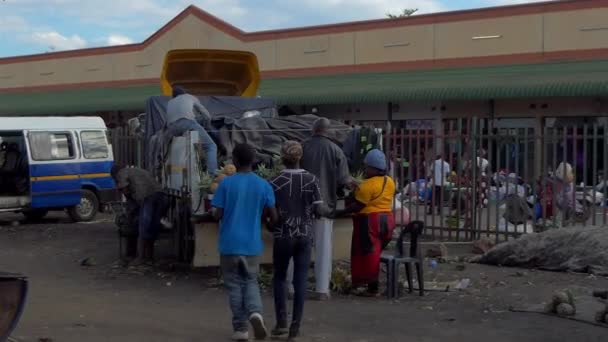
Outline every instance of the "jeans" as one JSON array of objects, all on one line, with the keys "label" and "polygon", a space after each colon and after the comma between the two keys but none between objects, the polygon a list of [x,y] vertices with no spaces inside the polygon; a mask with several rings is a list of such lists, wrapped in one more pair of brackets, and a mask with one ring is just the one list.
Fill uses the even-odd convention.
[{"label": "jeans", "polygon": [[194,131],[199,133],[200,142],[205,150],[207,160],[206,162],[208,174],[215,174],[218,168],[217,155],[217,146],[205,129],[197,122],[193,120],[182,118],[168,125],[164,137],[165,142],[176,136],[180,136],[189,131]]},{"label": "jeans", "polygon": [[276,321],[278,327],[287,327],[287,306],[286,302],[287,280],[287,272],[290,261],[293,257],[294,269],[293,281],[294,291],[293,315],[291,326],[294,330],[298,330],[302,319],[304,304],[307,288],[308,271],[311,257],[311,240],[307,238],[296,238],[298,239],[285,238],[274,240],[273,258],[274,272],[273,285]]},{"label": "jeans", "polygon": [[139,225],[139,237],[144,240],[156,240],[160,230],[162,217],[165,213],[167,209],[167,200],[164,193],[160,192],[157,192],[145,198],[139,210],[138,227]]},{"label": "jeans", "polygon": [[244,332],[248,330],[247,322],[251,314],[256,313],[261,314],[263,309],[259,286],[258,284],[259,262],[258,257],[248,256],[222,255],[220,258],[220,264],[225,286],[228,292],[229,298],[229,302],[233,316],[232,321],[234,331]]},{"label": "jeans", "polygon": [[[435,190],[434,194],[432,195],[434,204],[435,204],[435,209],[439,212],[440,212],[443,206],[444,193],[443,188],[442,186],[434,186],[434,190]],[[432,211],[432,207],[429,207],[429,212]]]}]

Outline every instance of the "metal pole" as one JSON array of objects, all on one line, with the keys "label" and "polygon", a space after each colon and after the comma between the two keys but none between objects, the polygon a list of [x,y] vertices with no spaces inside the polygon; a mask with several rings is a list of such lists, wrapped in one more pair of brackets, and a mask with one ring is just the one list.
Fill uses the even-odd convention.
[{"label": "metal pole", "polygon": [[[567,155],[568,145],[567,147],[568,130],[567,126],[564,126],[563,137],[562,166],[563,164],[562,187],[562,199],[564,206],[567,206],[565,186],[567,186]],[[562,227],[565,227],[566,216],[567,212],[571,208],[564,208],[562,215]]]},{"label": "metal pole", "polygon": [[597,162],[598,154],[597,135],[598,131],[597,122],[593,123],[593,135],[592,140],[593,152],[592,163],[593,161],[592,172],[592,178],[593,200],[594,204],[592,214],[592,225],[596,226],[596,212],[597,206],[595,185],[598,180],[597,169],[598,165]]},{"label": "metal pole", "polygon": [[456,221],[458,225],[456,236],[456,240],[460,242],[460,235],[461,231],[460,227],[461,213],[461,187],[462,189],[461,181],[461,177],[464,170],[462,166],[462,129],[462,118],[458,118],[458,132],[456,136],[457,144],[457,166],[456,164],[457,172],[457,217]]}]

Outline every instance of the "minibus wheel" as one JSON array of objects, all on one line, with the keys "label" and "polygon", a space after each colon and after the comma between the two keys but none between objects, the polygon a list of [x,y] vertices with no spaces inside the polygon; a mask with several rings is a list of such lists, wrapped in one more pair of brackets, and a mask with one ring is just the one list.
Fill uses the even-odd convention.
[{"label": "minibus wheel", "polygon": [[94,219],[99,209],[99,201],[95,193],[91,191],[86,189],[81,189],[81,203],[68,209],[68,213],[72,220],[79,222],[86,222],[90,221]]}]

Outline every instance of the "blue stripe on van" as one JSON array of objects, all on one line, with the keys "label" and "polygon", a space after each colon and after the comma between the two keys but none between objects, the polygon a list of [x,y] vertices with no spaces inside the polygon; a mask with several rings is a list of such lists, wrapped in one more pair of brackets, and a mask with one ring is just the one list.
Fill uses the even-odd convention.
[{"label": "blue stripe on van", "polygon": [[[86,185],[91,186],[99,190],[113,189],[115,186],[113,180],[109,175],[113,161],[103,161],[81,162],[71,162],[52,164],[38,164],[30,165],[30,177],[78,176],[72,179],[57,179],[35,180],[31,181],[32,208],[56,208],[73,206],[80,202],[80,190]],[[93,175],[98,174],[107,174],[109,176],[88,178],[87,174]]]},{"label": "blue stripe on van", "polygon": [[110,173],[113,165],[112,161],[89,161],[80,163],[80,174],[87,174],[106,173]]},{"label": "blue stripe on van", "polygon": [[55,176],[87,174],[106,173],[110,173],[113,163],[112,161],[101,161],[97,162],[76,162],[52,164],[35,164],[30,166],[31,177]]},{"label": "blue stripe on van", "polygon": [[75,205],[79,203],[81,197],[80,193],[81,185],[80,179],[75,178],[73,179],[58,180],[36,181],[31,182],[32,207],[37,208],[42,208],[49,207],[53,208],[58,207],[66,207]]}]

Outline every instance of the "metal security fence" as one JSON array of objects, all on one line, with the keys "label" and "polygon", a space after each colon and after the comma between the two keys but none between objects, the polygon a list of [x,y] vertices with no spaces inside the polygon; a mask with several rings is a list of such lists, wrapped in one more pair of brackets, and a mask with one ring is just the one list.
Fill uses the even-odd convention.
[{"label": "metal security fence", "polygon": [[108,130],[108,138],[112,146],[115,163],[126,166],[130,166],[143,167],[144,157],[144,147],[140,138],[136,135],[131,135],[127,126],[124,126]]},{"label": "metal security fence", "polygon": [[398,205],[409,209],[411,219],[425,221],[426,233],[432,238],[444,240],[469,241],[485,236],[501,241],[528,233],[569,226],[608,226],[605,203],[608,196],[608,185],[605,179],[608,161],[608,129],[597,124],[588,124],[535,128],[508,128],[492,127],[493,121],[485,119],[456,119],[444,121],[441,130],[392,128],[385,137],[385,151],[391,160],[392,174],[399,186]]},{"label": "metal security fence", "polygon": [[[471,241],[486,236],[502,241],[529,233],[570,226],[608,226],[607,206],[608,192],[608,128],[599,124],[579,124],[575,122],[547,127],[497,127],[491,119],[444,119],[441,129],[395,121],[392,129],[384,129],[383,148],[391,161],[391,173],[398,185],[397,206],[408,208],[410,219],[424,221],[427,235],[434,240]],[[108,131],[116,163],[142,167],[144,162],[144,146],[138,136],[131,134],[126,126]]]}]

